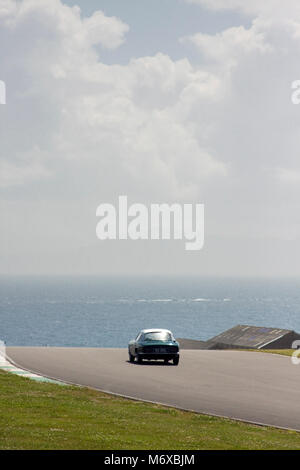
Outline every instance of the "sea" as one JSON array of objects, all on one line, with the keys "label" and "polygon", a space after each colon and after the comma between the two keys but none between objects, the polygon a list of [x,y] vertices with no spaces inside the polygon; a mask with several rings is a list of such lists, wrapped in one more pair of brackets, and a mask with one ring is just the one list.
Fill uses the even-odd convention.
[{"label": "sea", "polygon": [[169,328],[177,338],[188,338],[206,340],[238,324],[292,329],[300,333],[300,279],[270,279],[162,277],[135,277],[44,277],[40,278],[26,277],[0,277],[0,340],[12,346],[111,347],[126,347],[129,340],[135,337],[141,328]]}]

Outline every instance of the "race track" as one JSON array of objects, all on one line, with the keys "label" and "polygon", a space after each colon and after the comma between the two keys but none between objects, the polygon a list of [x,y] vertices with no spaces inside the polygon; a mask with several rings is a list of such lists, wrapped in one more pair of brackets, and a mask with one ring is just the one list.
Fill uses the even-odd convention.
[{"label": "race track", "polygon": [[138,399],[156,402],[185,409],[263,424],[300,430],[300,367],[292,364],[290,358],[277,355],[243,351],[181,350],[180,366],[167,365],[153,362],[140,365],[128,363],[127,349],[31,347],[7,347],[7,354],[18,366],[49,377],[76,384],[85,385],[97,389]]}]

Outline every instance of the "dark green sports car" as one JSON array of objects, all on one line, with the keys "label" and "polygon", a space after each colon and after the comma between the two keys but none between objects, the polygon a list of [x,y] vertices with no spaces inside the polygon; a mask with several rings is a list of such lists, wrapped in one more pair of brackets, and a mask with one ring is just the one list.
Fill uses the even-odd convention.
[{"label": "dark green sports car", "polygon": [[148,329],[140,331],[135,340],[131,340],[128,345],[129,361],[133,363],[136,357],[138,363],[142,363],[143,359],[152,360],[163,360],[167,364],[169,360],[173,361],[174,365],[178,365],[179,361],[179,344],[175,339],[171,331],[163,329]]}]

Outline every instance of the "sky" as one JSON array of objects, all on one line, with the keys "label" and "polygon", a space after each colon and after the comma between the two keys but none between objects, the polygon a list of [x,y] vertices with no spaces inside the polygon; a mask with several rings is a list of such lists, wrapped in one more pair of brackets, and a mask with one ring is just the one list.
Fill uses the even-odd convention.
[{"label": "sky", "polygon": [[[300,107],[291,103],[291,83],[300,79],[300,6],[297,0],[251,0],[110,0],[0,0],[0,80],[6,81],[6,105],[0,105],[0,211],[1,221],[0,244],[0,275],[169,275],[291,277],[300,276],[300,174],[299,151]],[[96,209],[100,203],[117,203],[118,195],[126,195],[131,203],[203,203],[205,207],[205,246],[200,252],[186,252],[183,241],[101,241],[96,238]]]}]

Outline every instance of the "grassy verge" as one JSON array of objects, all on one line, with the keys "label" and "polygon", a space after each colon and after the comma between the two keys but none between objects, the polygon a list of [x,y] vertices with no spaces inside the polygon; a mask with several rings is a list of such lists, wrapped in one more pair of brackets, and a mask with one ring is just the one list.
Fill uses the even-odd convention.
[{"label": "grassy verge", "polygon": [[245,351],[260,352],[274,354],[289,356],[293,356],[291,355],[296,351],[293,349],[277,349],[279,350],[271,349],[259,349],[261,350],[255,349],[248,349]]},{"label": "grassy verge", "polygon": [[63,386],[37,382],[0,371],[0,449],[103,449],[107,450],[136,449],[152,450],[181,449],[300,449],[300,433],[250,425],[229,420],[211,417],[150,404],[126,400],[85,388]]}]

